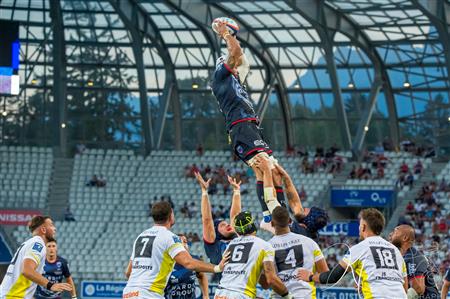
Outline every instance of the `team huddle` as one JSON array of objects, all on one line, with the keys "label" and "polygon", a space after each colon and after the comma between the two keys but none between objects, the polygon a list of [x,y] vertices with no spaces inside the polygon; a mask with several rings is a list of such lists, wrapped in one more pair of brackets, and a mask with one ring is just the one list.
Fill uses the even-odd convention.
[{"label": "team huddle", "polygon": [[[440,298],[429,264],[425,257],[413,247],[415,230],[405,225],[397,227],[390,236],[390,241],[383,239],[381,234],[385,227],[385,219],[382,213],[372,208],[362,210],[359,215],[359,228],[360,242],[353,246],[334,269],[329,269],[322,251],[316,242],[317,232],[327,224],[328,219],[327,212],[317,207],[304,208],[291,177],[272,155],[269,145],[263,139],[259,125],[259,120],[243,84],[249,71],[249,64],[236,38],[229,30],[226,24],[220,20],[215,23],[214,31],[226,42],[228,53],[218,59],[212,78],[212,90],[225,117],[227,131],[234,153],[254,171],[256,178],[256,193],[261,206],[263,218],[258,227],[273,234],[272,238],[266,241],[256,236],[258,226],[251,212],[241,210],[240,182],[228,176],[233,192],[229,220],[213,219],[208,193],[209,182],[197,173],[196,178],[201,189],[201,207],[204,248],[210,264],[190,255],[186,237],[170,231],[176,221],[172,207],[167,201],[153,204],[151,214],[155,225],[144,231],[135,239],[126,272],[127,284],[123,292],[123,299],[145,298],[196,299],[194,280],[198,279],[203,298],[209,298],[208,281],[204,273],[212,273],[219,283],[214,299],[245,299],[256,298],[257,284],[266,289],[272,289],[272,298],[316,298],[316,284],[335,284],[347,273],[353,273],[360,297],[367,298]],[[20,246],[13,258],[0,288],[0,299],[33,298],[60,298],[63,291],[71,292],[73,298],[77,298],[66,261],[56,255],[55,229],[50,218],[38,216],[31,221],[30,227],[33,237]],[[57,272],[59,275],[41,275],[45,266],[45,272]],[[61,282],[64,276],[69,283]]]}]

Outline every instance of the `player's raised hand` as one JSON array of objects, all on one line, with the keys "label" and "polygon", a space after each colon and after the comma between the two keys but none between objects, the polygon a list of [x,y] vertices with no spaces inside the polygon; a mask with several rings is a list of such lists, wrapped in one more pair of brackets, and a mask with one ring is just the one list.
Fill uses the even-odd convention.
[{"label": "player's raised hand", "polygon": [[208,190],[211,179],[211,178],[206,181],[203,178],[199,172],[194,172],[195,176],[198,182],[201,187],[202,191],[206,191]]},{"label": "player's raised hand", "polygon": [[309,282],[309,278],[312,273],[312,272],[306,269],[302,268],[300,268],[297,273],[297,279],[300,280],[307,282]]},{"label": "player's raised hand", "polygon": [[215,23],[215,27],[218,35],[222,38],[223,38],[226,33],[229,33],[225,22],[219,20]]},{"label": "player's raised hand", "polygon": [[258,168],[262,170],[263,172],[268,171],[270,171],[270,163],[268,158],[262,155],[259,155],[255,157],[255,161],[254,165]]},{"label": "player's raised hand", "polygon": [[222,259],[219,265],[220,268],[223,272],[224,267],[228,264],[230,258],[231,252],[228,250],[227,249],[224,253],[224,256],[223,254]]},{"label": "player's raised hand", "polygon": [[240,190],[241,181],[237,181],[236,178],[230,177],[232,176],[227,176],[228,181],[233,188],[233,190]]},{"label": "player's raised hand", "polygon": [[51,286],[51,291],[55,292],[59,292],[68,291],[68,292],[72,291],[72,286],[70,284],[66,283],[56,283]]}]

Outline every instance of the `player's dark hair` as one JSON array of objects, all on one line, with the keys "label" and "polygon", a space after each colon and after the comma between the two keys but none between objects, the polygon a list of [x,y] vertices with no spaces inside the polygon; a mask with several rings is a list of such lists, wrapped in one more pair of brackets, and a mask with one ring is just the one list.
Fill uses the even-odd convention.
[{"label": "player's dark hair", "polygon": [[275,227],[284,228],[289,226],[290,220],[289,213],[287,209],[283,207],[279,206],[274,209],[272,213],[272,221]]},{"label": "player's dark hair", "polygon": [[161,202],[154,203],[152,206],[151,214],[153,219],[155,223],[160,224],[164,223],[168,221],[172,212],[172,209],[170,203],[165,201],[159,201]]},{"label": "player's dark hair", "polygon": [[51,238],[47,238],[47,243],[54,242],[56,245],[57,243],[57,242],[55,238],[49,237]]},{"label": "player's dark hair", "polygon": [[32,233],[39,227],[43,224],[44,224],[47,219],[50,219],[50,216],[34,216],[30,221],[28,224],[28,227],[31,233]]},{"label": "player's dark hair", "polygon": [[366,209],[360,211],[359,217],[364,220],[367,224],[369,228],[374,234],[379,235],[381,234],[385,226],[385,218],[382,213],[378,210],[374,208],[370,208]]}]

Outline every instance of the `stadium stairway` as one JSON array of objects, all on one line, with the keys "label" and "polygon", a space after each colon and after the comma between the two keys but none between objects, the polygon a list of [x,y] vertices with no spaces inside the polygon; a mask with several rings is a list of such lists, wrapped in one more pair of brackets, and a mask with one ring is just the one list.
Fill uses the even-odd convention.
[{"label": "stadium stairway", "polygon": [[65,211],[69,205],[69,201],[70,187],[73,168],[73,159],[61,158],[55,158],[53,165],[53,173],[51,178],[49,195],[47,204],[48,212],[51,213],[52,218],[56,220],[63,220]]},{"label": "stadium stairway", "polygon": [[428,169],[425,169],[423,174],[414,183],[414,187],[407,191],[400,191],[397,196],[397,206],[390,218],[385,230],[385,233],[389,233],[397,226],[399,217],[406,211],[406,207],[410,201],[414,201],[415,197],[422,187],[423,183],[434,181],[436,180],[436,175],[442,171],[448,163],[432,163]]}]

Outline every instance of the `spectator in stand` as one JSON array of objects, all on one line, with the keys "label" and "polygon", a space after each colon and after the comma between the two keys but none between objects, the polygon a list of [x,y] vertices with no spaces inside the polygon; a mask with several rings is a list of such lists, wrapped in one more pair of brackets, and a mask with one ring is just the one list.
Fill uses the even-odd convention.
[{"label": "spectator in stand", "polygon": [[86,183],[86,186],[91,187],[96,187],[98,182],[98,178],[96,174],[94,174],[90,180]]},{"label": "spectator in stand", "polygon": [[191,202],[188,208],[189,219],[190,218],[195,217],[198,211],[198,207],[196,206],[195,202]]},{"label": "spectator in stand", "polygon": [[307,194],[305,190],[303,185],[302,184],[300,192],[298,192],[300,200],[302,201],[306,200],[307,196]]},{"label": "spectator in stand", "polygon": [[423,170],[423,165],[421,161],[419,159],[416,164],[414,166],[414,174],[422,174]]},{"label": "spectator in stand", "polygon": [[98,179],[97,183],[97,187],[102,188],[100,187],[105,187],[106,185],[106,180],[101,173],[100,176]]},{"label": "spectator in stand", "polygon": [[406,205],[406,210],[407,214],[411,215],[412,214],[414,213],[414,205],[410,200],[407,206]]},{"label": "spectator in stand", "polygon": [[414,179],[414,177],[412,173],[410,171],[405,177],[404,185],[409,186],[411,188],[413,187]]},{"label": "spectator in stand", "polygon": [[69,205],[66,209],[64,216],[65,217],[65,221],[76,221],[76,220],[73,213],[71,211]]},{"label": "spectator in stand", "polygon": [[448,185],[447,185],[445,180],[443,177],[439,185],[439,191],[444,192],[448,191],[450,190]]},{"label": "spectator in stand", "polygon": [[375,178],[379,179],[383,179],[385,175],[384,170],[385,169],[381,166],[380,165],[377,169],[377,177]]},{"label": "spectator in stand", "polygon": [[204,148],[203,148],[202,144],[198,144],[196,150],[197,155],[199,156],[203,156],[204,152]]},{"label": "spectator in stand", "polygon": [[188,203],[186,200],[183,205],[180,209],[180,211],[183,215],[185,217],[189,217],[189,208]]},{"label": "spectator in stand", "polygon": [[407,174],[409,172],[409,168],[407,164],[404,161],[400,167],[400,173],[405,174]]},{"label": "spectator in stand", "polygon": [[352,179],[356,179],[357,177],[357,172],[356,165],[353,165],[352,168],[351,173],[350,171],[349,178]]}]

